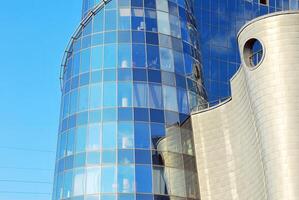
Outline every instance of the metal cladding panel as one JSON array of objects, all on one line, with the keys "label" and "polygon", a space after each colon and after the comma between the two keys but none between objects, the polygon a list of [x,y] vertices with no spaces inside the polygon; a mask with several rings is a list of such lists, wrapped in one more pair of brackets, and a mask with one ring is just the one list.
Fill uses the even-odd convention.
[{"label": "metal cladding panel", "polygon": [[[276,13],[262,17],[250,22],[242,28],[238,38],[242,64],[241,68],[231,81],[232,93],[232,99],[218,106],[193,114],[192,119],[201,192],[202,200],[225,199],[267,199],[272,200],[281,199],[296,200],[299,195],[299,111],[298,107],[299,99],[299,87],[298,83],[299,71],[299,11]],[[248,66],[245,44],[252,39],[260,41],[263,48],[263,55],[260,62],[256,67]]]}]

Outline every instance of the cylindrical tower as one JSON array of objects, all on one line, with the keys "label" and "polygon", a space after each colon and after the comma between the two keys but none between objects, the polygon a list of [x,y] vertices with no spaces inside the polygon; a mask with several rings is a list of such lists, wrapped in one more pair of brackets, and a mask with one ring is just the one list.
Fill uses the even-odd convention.
[{"label": "cylindrical tower", "polygon": [[53,200],[69,199],[76,200],[106,200],[111,199],[134,200],[199,199],[199,191],[194,153],[192,130],[189,120],[190,110],[205,100],[201,77],[201,68],[199,47],[197,39],[197,30],[193,16],[191,0],[133,0],[89,1],[85,0],[83,11],[83,20],[74,35],[66,51],[62,66],[62,101],[53,196]]}]

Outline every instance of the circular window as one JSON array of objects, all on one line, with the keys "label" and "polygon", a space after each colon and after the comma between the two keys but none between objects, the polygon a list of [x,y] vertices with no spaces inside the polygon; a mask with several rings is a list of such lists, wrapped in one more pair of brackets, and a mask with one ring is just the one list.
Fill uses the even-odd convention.
[{"label": "circular window", "polygon": [[255,39],[250,39],[245,43],[244,50],[244,57],[245,63],[247,66],[254,67],[258,67],[262,61],[264,56],[264,52],[262,43],[259,40]]}]

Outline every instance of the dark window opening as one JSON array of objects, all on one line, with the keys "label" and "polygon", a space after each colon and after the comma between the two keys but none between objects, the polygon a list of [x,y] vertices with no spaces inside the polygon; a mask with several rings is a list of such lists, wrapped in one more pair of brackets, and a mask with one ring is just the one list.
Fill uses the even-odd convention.
[{"label": "dark window opening", "polygon": [[267,5],[268,5],[268,0],[259,0],[260,4]]}]

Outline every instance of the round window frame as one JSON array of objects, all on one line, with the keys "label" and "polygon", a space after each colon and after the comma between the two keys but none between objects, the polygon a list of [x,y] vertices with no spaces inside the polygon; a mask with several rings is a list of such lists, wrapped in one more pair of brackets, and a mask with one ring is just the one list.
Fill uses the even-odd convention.
[{"label": "round window frame", "polygon": [[[243,58],[244,62],[248,69],[253,70],[257,69],[263,62],[265,58],[266,52],[264,44],[261,39],[255,38],[248,38],[244,44],[243,49]],[[251,60],[250,58],[252,54],[252,51],[254,44],[257,41],[261,45],[262,49],[262,56],[258,64],[254,65],[253,65]]]}]

